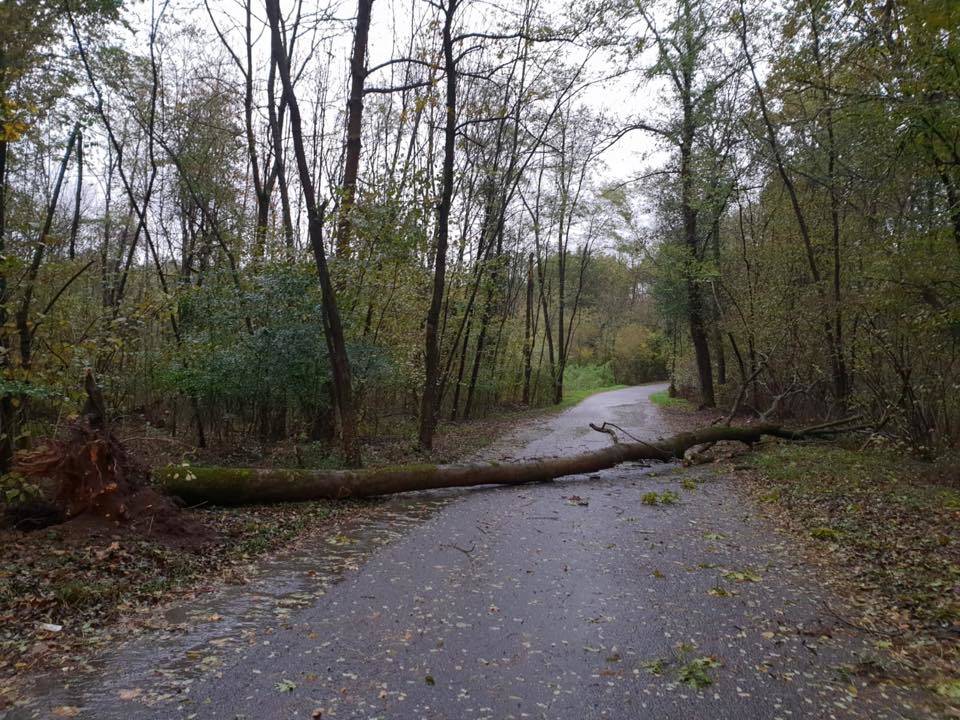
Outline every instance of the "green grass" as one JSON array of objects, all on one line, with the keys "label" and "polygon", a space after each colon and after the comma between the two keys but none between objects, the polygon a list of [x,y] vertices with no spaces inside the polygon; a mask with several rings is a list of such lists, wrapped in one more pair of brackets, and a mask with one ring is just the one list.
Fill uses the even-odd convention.
[{"label": "green grass", "polygon": [[679,501],[680,497],[676,491],[666,490],[661,493],[651,492],[646,493],[642,496],[641,500],[643,504],[654,506],[659,505],[671,505],[675,504]]},{"label": "green grass", "polygon": [[687,409],[692,407],[688,401],[682,398],[669,396],[668,391],[664,390],[650,394],[650,399],[653,404],[662,407],[673,407],[681,409]]},{"label": "green grass", "polygon": [[563,410],[573,406],[595,394],[612,390],[622,389],[628,386],[617,383],[609,364],[593,364],[589,365],[571,365],[566,368],[564,374],[564,399],[559,405],[553,406],[554,409]]},{"label": "green grass", "polygon": [[564,400],[558,405],[552,406],[553,409],[564,410],[569,408],[579,403],[589,397],[598,393],[627,388],[627,385],[619,384],[612,385],[581,389],[573,392],[564,391]]}]

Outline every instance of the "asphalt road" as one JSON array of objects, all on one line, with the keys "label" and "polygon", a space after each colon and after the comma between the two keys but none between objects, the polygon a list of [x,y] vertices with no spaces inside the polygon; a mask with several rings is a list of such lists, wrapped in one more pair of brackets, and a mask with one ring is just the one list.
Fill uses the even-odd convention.
[{"label": "asphalt road", "polygon": [[[10,718],[49,717],[55,708],[73,707],[81,718],[253,718],[571,718],[666,719],[919,718],[906,692],[872,684],[857,670],[876,660],[877,648],[838,619],[838,605],[784,537],[758,516],[754,507],[711,469],[645,468],[634,464],[586,477],[528,486],[417,494],[392,500],[370,519],[343,526],[335,539],[319,538],[258,568],[247,584],[222,588],[165,614],[166,629],[138,636],[99,659],[93,671],[49,676],[35,688],[36,701],[11,713]],[[523,428],[489,452],[502,459],[553,455],[602,446],[610,439],[586,428],[590,421],[611,420],[642,439],[654,439],[663,432],[658,410],[647,399],[660,386],[643,386],[600,394],[556,417]],[[675,492],[674,503],[648,505],[642,499],[650,493]]]}]

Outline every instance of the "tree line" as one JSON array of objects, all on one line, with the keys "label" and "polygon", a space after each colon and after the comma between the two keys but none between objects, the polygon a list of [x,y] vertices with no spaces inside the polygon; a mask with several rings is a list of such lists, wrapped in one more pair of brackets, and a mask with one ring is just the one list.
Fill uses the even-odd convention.
[{"label": "tree line", "polygon": [[[741,0],[605,0],[561,6],[535,0],[498,7],[475,0],[362,0],[325,6],[294,0],[123,3],[119,0],[4,0],[0,8],[0,256],[0,466],[6,468],[15,449],[60,423],[75,402],[83,368],[94,368],[116,413],[145,420],[195,444],[337,438],[343,461],[360,464],[364,439],[400,427],[429,450],[440,419],[465,419],[509,403],[561,403],[573,367],[602,366],[609,382],[640,382],[667,376],[707,407],[744,397],[743,407],[761,412],[870,415],[912,446],[930,449],[956,443],[960,418],[957,359],[960,252],[959,10],[950,0],[792,0],[778,7]],[[655,148],[630,177],[612,179],[603,161],[638,136]],[[603,91],[623,96],[616,114],[595,101]]]},{"label": "tree line", "polygon": [[841,417],[857,413],[877,421],[882,433],[927,453],[954,446],[960,436],[958,368],[960,331],[960,207],[957,189],[960,178],[960,6],[952,2],[795,0],[773,8],[768,3],[679,1],[657,5],[641,3],[616,19],[653,58],[645,82],[661,88],[665,111],[658,117],[639,117],[622,130],[655,136],[670,156],[662,171],[640,180],[654,214],[654,290],[662,319],[683,345],[676,383],[688,386],[704,406],[733,403],[742,388],[746,407],[759,414],[784,413]]},{"label": "tree line", "polygon": [[[603,186],[598,158],[607,129],[582,95],[602,78],[584,18],[552,16],[538,1],[507,7],[497,22],[475,1],[358,2],[349,6],[270,0],[185,6],[166,0],[133,6],[116,0],[5,2],[3,12],[23,33],[4,37],[2,173],[3,307],[14,323],[3,325],[2,461],[67,414],[81,369],[94,367],[116,412],[145,418],[202,447],[223,440],[338,437],[343,460],[359,465],[362,434],[374,434],[397,418],[414,423],[419,446],[430,449],[439,418],[464,419],[506,403],[560,402],[571,357],[610,367],[619,341],[620,376],[643,380],[663,373],[658,333],[649,311],[639,324],[624,310],[651,304],[639,288],[637,258],[607,241],[624,222],[622,200]],[[618,306],[618,320],[582,342],[576,339],[585,318],[592,327],[608,317],[606,306]],[[627,356],[634,347],[642,349],[643,367]]]}]

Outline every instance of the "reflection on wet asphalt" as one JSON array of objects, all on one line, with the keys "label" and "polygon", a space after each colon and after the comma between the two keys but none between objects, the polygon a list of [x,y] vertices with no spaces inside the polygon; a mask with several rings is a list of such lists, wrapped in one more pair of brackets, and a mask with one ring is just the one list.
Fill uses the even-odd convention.
[{"label": "reflection on wet asphalt", "polygon": [[[857,637],[823,609],[831,602],[812,571],[793,555],[788,541],[754,516],[751,506],[708,467],[680,475],[675,467],[623,466],[595,475],[535,485],[412,494],[387,500],[369,517],[341,523],[333,532],[259,566],[247,585],[224,587],[166,612],[176,629],[139,636],[99,659],[93,673],[46,676],[37,687],[35,702],[8,715],[12,718],[49,717],[54,707],[80,708],[78,717],[109,718],[650,718],[915,718],[907,694],[866,683],[848,671],[876,654],[869,638]],[[608,420],[647,440],[661,435],[658,413],[647,397],[661,386],[646,386],[599,394],[559,416],[524,427],[486,453],[500,459],[557,455],[603,446],[610,438],[587,429],[590,421]],[[677,492],[676,504],[644,504],[646,493]]]}]

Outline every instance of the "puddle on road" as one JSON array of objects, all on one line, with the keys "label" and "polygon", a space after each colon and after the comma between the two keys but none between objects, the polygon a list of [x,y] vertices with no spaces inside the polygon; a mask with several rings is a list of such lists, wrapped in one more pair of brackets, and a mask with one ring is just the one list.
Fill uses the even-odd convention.
[{"label": "puddle on road", "polygon": [[177,699],[196,679],[224,670],[241,650],[270,637],[266,630],[295,621],[294,613],[315,604],[332,586],[342,581],[348,572],[357,569],[380,548],[402,537],[409,529],[424,522],[462,493],[449,490],[422,492],[387,498],[362,516],[338,520],[324,530],[276,556],[257,562],[242,585],[222,585],[206,594],[159,609],[157,623],[163,630],[149,629],[124,644],[104,652],[92,660],[86,671],[43,675],[32,684],[26,704],[7,717],[13,719],[45,716],[37,705],[91,707],[114,701],[124,693],[137,692],[137,699],[149,706]]}]

